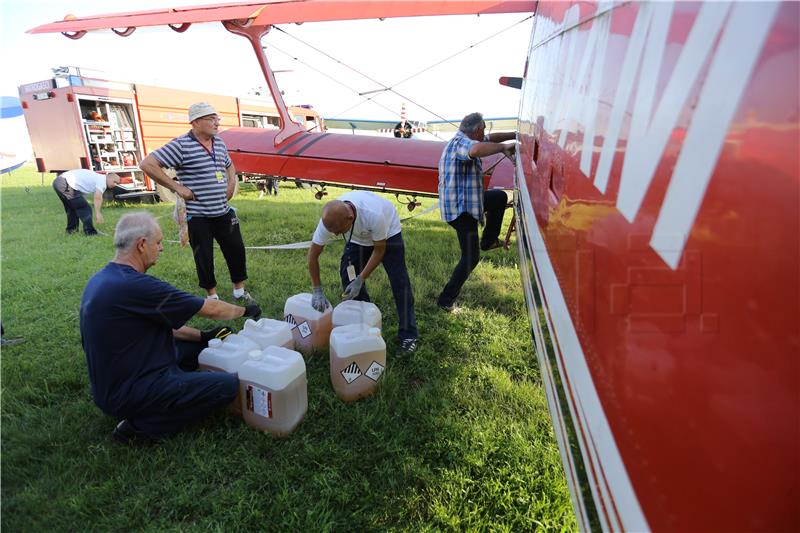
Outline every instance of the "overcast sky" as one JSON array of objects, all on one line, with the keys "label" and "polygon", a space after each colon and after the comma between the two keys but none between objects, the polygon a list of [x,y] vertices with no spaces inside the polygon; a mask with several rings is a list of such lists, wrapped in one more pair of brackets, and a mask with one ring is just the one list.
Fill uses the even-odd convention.
[{"label": "overcast sky", "polygon": [[[406,102],[409,119],[430,120],[459,118],[472,111],[481,111],[488,117],[517,116],[519,91],[498,85],[499,76],[521,76],[533,20],[522,14],[352,21],[281,26],[289,35],[274,30],[264,39],[273,70],[290,70],[276,75],[287,104],[312,104],[323,116],[344,118],[393,119],[399,111],[401,102]],[[0,8],[3,72],[0,88],[1,95],[17,96],[17,86],[51,77],[51,67],[70,65],[100,70],[110,79],[241,96],[265,84],[249,42],[228,32],[218,23],[192,26],[184,35],[165,28],[139,29],[125,39],[106,31],[92,33],[74,41],[57,34],[28,35],[23,32],[38,25],[63,19],[68,12],[80,16],[220,2],[196,0],[186,2],[98,0],[2,0]],[[375,101],[366,103],[357,93],[378,89],[378,85],[302,44],[308,43],[379,82],[391,86],[437,62],[474,45],[472,49],[395,87],[405,98],[384,92],[373,96]],[[476,44],[498,32],[484,43]]]}]

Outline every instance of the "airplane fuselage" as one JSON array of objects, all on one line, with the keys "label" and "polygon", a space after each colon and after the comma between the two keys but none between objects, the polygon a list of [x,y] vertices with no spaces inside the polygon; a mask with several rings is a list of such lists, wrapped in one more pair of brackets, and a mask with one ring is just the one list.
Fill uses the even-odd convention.
[{"label": "airplane fuselage", "polygon": [[[538,3],[522,95],[516,181],[521,268],[555,426],[582,528],[610,530],[774,530],[800,527],[796,504],[799,485],[798,391],[800,342],[799,229],[800,183],[798,91],[798,3],[639,3],[607,4],[542,2]],[[546,311],[539,322],[537,305]]]}]

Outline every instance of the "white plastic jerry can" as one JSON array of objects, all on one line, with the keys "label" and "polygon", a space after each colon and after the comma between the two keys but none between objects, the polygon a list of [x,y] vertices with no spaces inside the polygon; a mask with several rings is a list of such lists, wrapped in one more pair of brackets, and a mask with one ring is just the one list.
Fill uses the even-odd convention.
[{"label": "white plastic jerry can", "polygon": [[239,363],[244,362],[251,350],[259,348],[258,344],[240,333],[242,332],[229,335],[222,341],[222,345],[229,355],[227,357],[237,360],[241,359]]},{"label": "white plastic jerry can", "polygon": [[345,325],[354,324],[363,324],[380,329],[382,328],[382,316],[378,307],[374,303],[351,300],[346,300],[337,305],[333,310],[332,321],[332,325],[334,328]]},{"label": "white plastic jerry can", "polygon": [[[198,364],[201,369],[212,371],[219,371],[237,374],[240,367],[247,360],[250,351],[259,348],[255,342],[238,334],[231,334],[223,340],[217,339],[210,339],[208,347],[201,351],[198,357]],[[241,414],[239,397],[231,405],[231,411],[237,415]]]},{"label": "white plastic jerry can", "polygon": [[307,384],[305,363],[299,352],[279,347],[271,346],[263,350],[255,350],[250,352],[248,360],[241,365],[239,372],[241,407],[244,420],[251,427],[279,436],[285,436],[292,432],[302,420],[307,410]]},{"label": "white plastic jerry can", "polygon": [[291,325],[284,321],[276,320],[267,318],[263,318],[257,321],[250,319],[246,320],[244,327],[240,334],[253,341],[262,349],[271,346],[278,346],[294,350],[295,344]]},{"label": "white plastic jerry can", "polygon": [[337,395],[343,400],[348,402],[369,396],[375,392],[386,365],[386,346],[379,329],[362,324],[351,324],[334,328],[331,333],[330,340],[330,376],[332,385]]},{"label": "white plastic jerry can", "polygon": [[295,341],[295,348],[307,355],[313,352],[327,347],[332,326],[331,318],[333,309],[329,307],[323,312],[316,311],[311,305],[312,294],[308,293],[302,293],[287,298],[284,309],[284,320],[292,326],[292,331]]},{"label": "white plastic jerry can", "polygon": [[211,339],[208,344],[208,347],[202,350],[198,357],[198,364],[201,369],[213,371],[221,371],[231,373],[236,373],[240,365],[247,360],[248,356],[250,350],[254,349],[253,345],[248,342],[246,346],[241,346],[234,344],[226,344],[225,340],[215,339]]}]

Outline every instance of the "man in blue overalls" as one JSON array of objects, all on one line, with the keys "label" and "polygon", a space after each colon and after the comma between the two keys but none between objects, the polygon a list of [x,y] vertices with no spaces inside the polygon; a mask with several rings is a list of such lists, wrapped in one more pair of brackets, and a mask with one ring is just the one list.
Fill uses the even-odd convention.
[{"label": "man in blue overalls", "polygon": [[225,333],[221,327],[205,332],[184,325],[195,314],[215,320],[226,320],[246,316],[258,319],[262,311],[256,304],[240,307],[218,300],[198,298],[144,273],[156,263],[163,248],[161,228],[150,213],[136,212],[120,217],[114,236],[115,258],[89,279],[83,294],[80,310],[80,327],[82,344],[85,352],[94,401],[101,410],[120,421],[113,433],[114,439],[126,443],[147,442],[165,437],[229,404],[238,395],[237,375],[220,372],[194,372],[198,367],[198,355],[211,338]]}]

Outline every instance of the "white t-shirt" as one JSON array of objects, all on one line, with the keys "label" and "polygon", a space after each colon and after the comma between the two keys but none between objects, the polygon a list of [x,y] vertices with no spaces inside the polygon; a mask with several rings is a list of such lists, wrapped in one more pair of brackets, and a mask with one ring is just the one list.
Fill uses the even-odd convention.
[{"label": "white t-shirt", "polygon": [[[356,208],[356,217],[352,232],[352,242],[364,246],[373,246],[374,241],[382,241],[400,233],[401,227],[398,214],[393,204],[388,200],[368,191],[353,191],[340,196],[338,200],[351,202]],[[338,238],[335,234],[328,231],[320,220],[312,238],[313,242],[318,245],[325,245]],[[345,241],[351,237],[349,229],[344,235]]]},{"label": "white t-shirt", "polygon": [[61,174],[65,179],[71,188],[85,194],[92,193],[97,190],[102,193],[107,189],[106,176],[87,169],[78,169],[65,172]]}]

